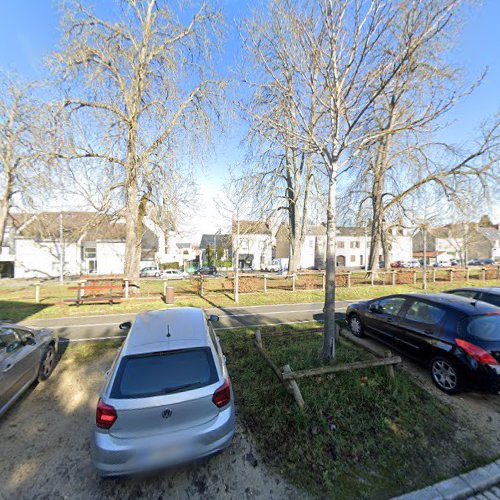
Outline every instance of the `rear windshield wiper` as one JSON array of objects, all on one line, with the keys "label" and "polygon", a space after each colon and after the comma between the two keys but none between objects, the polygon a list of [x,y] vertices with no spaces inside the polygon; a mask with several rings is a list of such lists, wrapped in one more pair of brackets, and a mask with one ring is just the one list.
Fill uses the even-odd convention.
[{"label": "rear windshield wiper", "polygon": [[168,394],[169,393],[173,393],[181,391],[185,389],[192,388],[190,387],[200,386],[199,382],[195,383],[191,383],[173,387],[168,387],[163,389],[164,393]]}]

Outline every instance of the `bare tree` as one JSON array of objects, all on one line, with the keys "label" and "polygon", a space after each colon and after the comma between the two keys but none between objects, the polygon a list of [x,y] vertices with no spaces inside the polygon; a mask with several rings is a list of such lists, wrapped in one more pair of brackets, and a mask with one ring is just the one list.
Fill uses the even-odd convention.
[{"label": "bare tree", "polygon": [[[182,160],[189,162],[190,149],[185,146],[196,143],[198,150],[209,139],[211,126],[217,118],[217,108],[225,83],[211,76],[210,62],[213,53],[220,46],[222,15],[204,4],[193,13],[188,3],[177,12],[164,0],[127,0],[119,3],[120,15],[115,22],[96,16],[91,9],[77,1],[66,3],[63,21],[63,49],[54,56],[56,68],[69,90],[65,105],[71,124],[79,127],[62,156],[72,160],[85,161],[105,184],[104,199],[122,200],[126,226],[125,275],[136,283],[139,276],[142,218],[153,197],[153,186],[169,166],[172,153],[178,151],[183,139]],[[184,22],[186,15],[190,15],[190,21]]]},{"label": "bare tree", "polygon": [[241,29],[241,34],[252,63],[253,76],[245,78],[245,82],[253,92],[249,103],[240,103],[251,124],[250,138],[252,147],[258,147],[258,154],[251,150],[254,165],[257,188],[260,192],[261,199],[265,200],[271,211],[278,213],[283,210],[286,214],[290,252],[288,272],[295,273],[300,265],[302,247],[304,242],[309,209],[315,186],[313,179],[315,154],[300,137],[300,122],[295,105],[297,99],[306,99],[305,93],[309,93],[310,105],[301,112],[308,114],[309,126],[313,132],[316,119],[315,102],[310,90],[304,83],[296,70],[295,59],[300,52],[300,33],[297,29],[294,14],[290,12],[288,2],[277,0],[265,5],[266,15],[262,13],[247,21]]},{"label": "bare tree", "polygon": [[[441,2],[431,16],[422,15],[422,6],[432,2],[406,1],[323,0],[316,2],[283,0],[283,13],[289,16],[299,41],[298,46],[290,60],[300,83],[310,91],[294,97],[293,106],[300,123],[297,133],[305,152],[315,152],[322,160],[322,170],[328,186],[326,267],[325,317],[323,359],[328,360],[335,358],[335,250],[337,217],[336,210],[338,177],[349,170],[358,168],[358,159],[367,144],[388,134],[374,126],[373,110],[379,98],[385,90],[406,68],[415,52],[444,28],[453,5]],[[258,115],[259,119],[278,132],[284,132],[283,124],[273,116]],[[273,66],[266,66],[267,73],[278,85],[282,85],[280,73],[275,71]],[[247,43],[259,51],[260,37],[248,38]],[[311,102],[315,111],[313,124],[310,120]]]},{"label": "bare tree", "polygon": [[12,75],[2,74],[0,81],[0,244],[3,239],[9,214],[15,200],[24,205],[33,205],[34,197],[42,199],[50,186],[47,169],[54,123],[50,120],[52,111],[49,105],[36,98],[37,84],[24,82]]}]

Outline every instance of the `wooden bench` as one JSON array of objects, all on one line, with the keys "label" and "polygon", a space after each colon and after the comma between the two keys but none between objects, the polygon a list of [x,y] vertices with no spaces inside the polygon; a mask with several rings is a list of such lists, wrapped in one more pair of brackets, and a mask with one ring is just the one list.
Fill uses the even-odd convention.
[{"label": "wooden bench", "polygon": [[[74,303],[78,306],[87,303],[108,303],[111,305],[120,303],[120,301],[116,300],[124,297],[123,293],[112,293],[116,291],[124,292],[122,285],[92,284],[87,285],[83,284],[80,286],[76,286],[68,287],[69,290],[77,290],[77,295],[76,299],[67,299],[64,301]],[[107,294],[104,292],[110,292]]]}]

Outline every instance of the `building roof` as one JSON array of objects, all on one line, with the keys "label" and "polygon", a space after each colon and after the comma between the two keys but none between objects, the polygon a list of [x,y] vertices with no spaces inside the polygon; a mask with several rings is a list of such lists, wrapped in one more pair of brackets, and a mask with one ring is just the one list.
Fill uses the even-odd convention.
[{"label": "building roof", "polygon": [[[66,212],[41,212],[36,214],[20,213],[10,215],[18,237],[42,241],[55,241],[60,239],[60,227],[62,223],[63,235],[65,242],[90,241],[126,241],[126,224],[108,215],[99,214],[95,212],[64,211]],[[157,246],[157,238],[148,228],[144,226],[143,247],[151,249]]]},{"label": "building roof", "polygon": [[500,240],[500,230],[494,227],[478,227],[477,232],[490,241],[495,241]]},{"label": "building roof", "polygon": [[[260,234],[271,235],[271,229],[269,224],[263,221],[239,220],[239,231],[241,235],[248,234]],[[233,220],[232,229],[234,235],[237,231],[237,222]]]},{"label": "building roof", "polygon": [[231,235],[227,234],[203,234],[200,242],[199,249],[205,249],[209,244],[213,248],[215,244],[218,246],[223,246],[223,248],[231,248]]}]

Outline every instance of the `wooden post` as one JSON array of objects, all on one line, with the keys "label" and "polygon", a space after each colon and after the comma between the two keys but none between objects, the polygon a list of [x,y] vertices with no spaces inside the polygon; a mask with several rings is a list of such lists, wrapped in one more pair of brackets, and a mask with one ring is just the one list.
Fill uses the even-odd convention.
[{"label": "wooden post", "polygon": [[268,275],[264,274],[264,293],[267,293],[267,276]]},{"label": "wooden post", "polygon": [[[300,409],[303,410],[305,405],[305,403],[301,394],[300,389],[296,381],[292,379],[293,380],[289,380],[288,385],[290,391],[293,395],[296,402]],[[282,370],[283,373],[288,373],[288,374],[292,373],[291,367],[289,365],[285,365]]]},{"label": "wooden post", "polygon": [[[322,277],[322,291],[324,292],[326,288],[326,274],[327,273],[323,272]],[[500,267],[499,268],[500,270]]]},{"label": "wooden post", "polygon": [[126,279],[124,281],[124,298],[127,299],[129,298],[129,281],[130,280]]},{"label": "wooden post", "polygon": [[391,271],[392,275],[392,285],[395,286],[396,282],[396,271],[394,270]]},{"label": "wooden post", "polygon": [[470,275],[470,271],[469,267],[466,267],[465,271],[465,275],[466,281],[469,281]]},{"label": "wooden post", "polygon": [[434,284],[436,281],[436,270],[434,267],[432,270],[432,280]]},{"label": "wooden post", "polygon": [[350,288],[351,286],[351,271],[348,271],[347,274],[347,287]]},{"label": "wooden post", "polygon": [[166,301],[167,293],[168,282],[167,280],[163,280],[163,292],[165,301]]},{"label": "wooden post", "polygon": [[203,276],[200,275],[200,296],[203,297],[204,297],[204,283]]},{"label": "wooden post", "polygon": [[[395,378],[394,367],[392,364],[388,364],[390,365],[386,365],[386,372],[389,378],[393,379]],[[385,354],[386,358],[390,358],[392,357],[392,353],[389,349],[388,351],[385,351]]]},{"label": "wooden post", "polygon": [[40,283],[36,282],[38,283],[35,283],[35,303],[37,303],[37,305],[40,301]]},{"label": "wooden post", "polygon": [[484,281],[486,278],[486,269],[484,268],[482,268],[481,273],[481,279]]},{"label": "wooden post", "polygon": [[417,283],[417,271],[414,270],[413,273],[413,284],[416,285]]},{"label": "wooden post", "polygon": [[372,271],[370,271],[371,275],[371,286],[374,286],[374,272]]},{"label": "wooden post", "polygon": [[263,348],[263,344],[262,340],[261,331],[260,329],[256,329],[255,332],[256,341],[259,347],[262,348]]},{"label": "wooden post", "polygon": [[497,279],[500,279],[500,266],[497,266]]},{"label": "wooden post", "polygon": [[296,290],[296,274],[293,274],[292,277],[292,291],[295,292]]},{"label": "wooden post", "polygon": [[85,292],[85,281],[81,281],[79,285],[80,285],[79,289],[77,292],[77,302],[78,304],[82,302],[84,298]]},{"label": "wooden post", "polygon": [[449,272],[449,281],[452,282],[453,282],[453,274],[454,270],[452,269],[450,269]]}]

